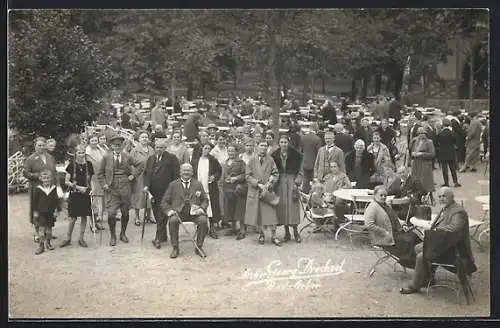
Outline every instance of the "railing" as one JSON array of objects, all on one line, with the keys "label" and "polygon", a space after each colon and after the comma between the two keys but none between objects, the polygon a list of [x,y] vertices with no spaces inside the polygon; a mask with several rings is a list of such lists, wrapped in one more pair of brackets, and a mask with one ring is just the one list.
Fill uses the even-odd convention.
[{"label": "railing", "polygon": [[8,162],[8,184],[9,192],[18,192],[23,191],[28,189],[29,184],[27,179],[23,175],[24,166],[25,158],[22,153],[19,151],[9,157]]}]

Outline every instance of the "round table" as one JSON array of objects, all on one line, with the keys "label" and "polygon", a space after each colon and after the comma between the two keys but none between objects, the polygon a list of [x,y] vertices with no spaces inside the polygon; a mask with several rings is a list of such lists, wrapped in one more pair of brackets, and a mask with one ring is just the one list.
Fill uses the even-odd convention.
[{"label": "round table", "polygon": [[482,195],[480,196],[476,196],[475,199],[477,202],[485,204],[489,204],[490,202],[490,196],[488,195]]},{"label": "round table", "polygon": [[[354,201],[354,199],[358,202],[371,202],[373,199],[373,190],[369,189],[358,189],[352,188],[354,189],[339,189],[333,192],[333,195],[337,198],[350,201]],[[387,196],[386,200],[389,200],[394,199],[394,196]]]}]

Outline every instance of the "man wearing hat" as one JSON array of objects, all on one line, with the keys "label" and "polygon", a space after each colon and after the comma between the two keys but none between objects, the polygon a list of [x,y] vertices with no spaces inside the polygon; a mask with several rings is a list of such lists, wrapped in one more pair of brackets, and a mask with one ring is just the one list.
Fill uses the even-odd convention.
[{"label": "man wearing hat", "polygon": [[217,137],[216,137],[218,130],[218,128],[216,124],[214,123],[210,123],[207,128],[207,132],[209,136],[209,141],[214,145],[215,145],[217,141]]},{"label": "man wearing hat", "polygon": [[[121,225],[120,240],[125,243],[129,241],[126,235],[126,229],[128,225],[131,193],[131,182],[139,176],[139,172],[144,172],[144,163],[131,157],[122,151],[123,143],[125,139],[119,135],[113,135],[110,139],[111,147],[111,151],[104,156],[97,174],[98,181],[104,190],[106,197],[106,208],[108,215],[108,223],[110,230],[110,246],[115,246],[117,241],[116,232],[116,215],[119,208],[121,214]],[[133,167],[137,168],[135,171]]]}]

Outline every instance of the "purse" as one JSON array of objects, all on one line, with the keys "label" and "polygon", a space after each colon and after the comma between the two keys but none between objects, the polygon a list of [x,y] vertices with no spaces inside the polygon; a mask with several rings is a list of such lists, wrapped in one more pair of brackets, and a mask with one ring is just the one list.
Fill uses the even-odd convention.
[{"label": "purse", "polygon": [[235,190],[235,194],[238,196],[242,197],[246,196],[248,191],[248,187],[247,184],[241,183],[240,183],[236,185]]},{"label": "purse", "polygon": [[278,204],[280,200],[280,198],[276,193],[272,191],[267,190],[263,192],[262,191],[260,198],[263,201],[273,207],[276,207]]}]

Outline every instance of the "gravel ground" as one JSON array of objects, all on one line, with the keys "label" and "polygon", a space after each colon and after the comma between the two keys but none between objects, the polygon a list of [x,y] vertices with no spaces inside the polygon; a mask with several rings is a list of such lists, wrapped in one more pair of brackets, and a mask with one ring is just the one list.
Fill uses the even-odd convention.
[{"label": "gravel ground", "polygon": [[[406,275],[388,266],[380,266],[373,277],[368,278],[367,271],[377,258],[365,241],[358,241],[352,246],[344,234],[338,242],[328,235],[303,233],[303,244],[289,243],[278,249],[268,241],[262,246],[257,243],[256,234],[249,234],[245,240],[237,241],[231,237],[222,237],[218,240],[207,239],[204,247],[209,257],[204,260],[196,256],[188,236],[182,233],[181,254],[177,259],[169,259],[171,249],[168,244],[158,251],[151,243],[156,226],[148,224],[143,246],[140,239],[141,229],[130,224],[128,231],[130,244],[119,243],[114,249],[108,246],[108,230],[104,231],[102,245],[88,231],[85,236],[90,248],[82,249],[76,244],[79,226],[75,227],[73,246],[34,256],[35,245],[32,240],[32,229],[28,222],[28,198],[26,194],[9,196],[8,236],[9,284],[9,314],[11,318],[35,318],[200,317],[442,317],[490,316],[490,279],[489,250],[481,251],[473,244],[478,270],[473,276],[473,288],[476,299],[472,305],[458,304],[454,292],[444,289],[434,289],[428,297],[424,290],[419,294],[399,295],[398,288],[408,285],[412,275],[411,269]],[[314,261],[313,267],[336,266],[336,271],[328,276],[311,279],[276,281],[274,285],[262,284],[247,285],[251,274],[273,263],[274,267],[284,270],[297,269],[300,257]],[[455,189],[457,197],[466,199],[465,204],[470,216],[478,219],[481,215],[481,206],[472,199],[479,194],[478,180],[487,179],[479,172],[458,176],[464,187]],[[68,220],[58,219],[54,232],[57,237],[56,246],[64,239]],[[446,271],[438,270],[438,278],[455,278]],[[442,184],[440,171],[435,170],[435,182]],[[279,229],[279,236],[283,238],[283,231]]]}]

